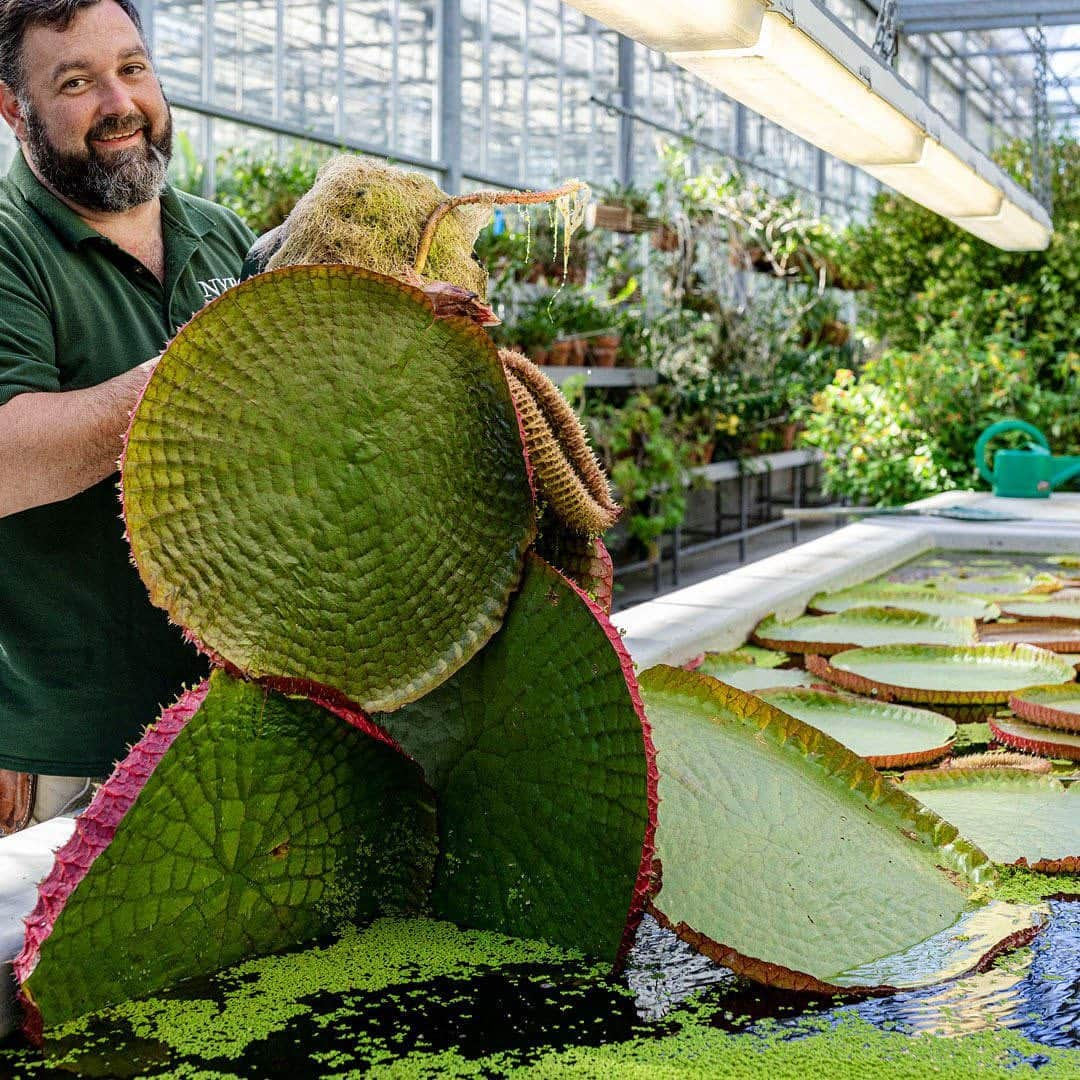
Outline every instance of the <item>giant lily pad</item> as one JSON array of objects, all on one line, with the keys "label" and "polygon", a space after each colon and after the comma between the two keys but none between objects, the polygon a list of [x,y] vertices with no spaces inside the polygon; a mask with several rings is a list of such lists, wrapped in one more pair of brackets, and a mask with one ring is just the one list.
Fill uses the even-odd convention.
[{"label": "giant lily pad", "polygon": [[1013,749],[1054,759],[1080,760],[1080,733],[1052,729],[1020,720],[991,718],[989,722],[991,734],[996,741]]},{"label": "giant lily pad", "polygon": [[1003,643],[1014,642],[1025,643],[1056,652],[1070,654],[1080,653],[1080,622],[1073,623],[1048,619],[1010,619],[979,627],[978,640],[984,643]]},{"label": "giant lily pad", "polygon": [[517,418],[494,346],[478,326],[461,318],[437,319],[424,293],[391,279],[348,266],[297,266],[252,278],[201,310],[167,348],[131,421],[123,463],[124,510],[133,554],[152,598],[209,651],[241,671],[287,690],[329,690],[366,709],[392,709],[423,694],[467,662],[498,628],[535,526]]},{"label": "giant lily pad", "polygon": [[401,710],[377,718],[422,766],[439,796],[441,849],[434,890],[435,912],[461,924],[555,942],[614,959],[627,946],[642,908],[651,859],[655,806],[655,764],[631,663],[617,632],[595,606],[541,559],[529,555],[521,592],[513,599],[504,627],[469,665],[435,691]]},{"label": "giant lily pad", "polygon": [[941,617],[913,611],[868,607],[822,616],[803,616],[788,622],[782,622],[771,616],[760,623],[754,631],[754,640],[768,648],[823,655],[829,655],[854,647],[893,644],[935,644],[965,645],[976,643],[974,618]]},{"label": "giant lily pad", "polygon": [[310,940],[350,922],[379,914],[425,911],[434,868],[436,823],[433,799],[416,766],[392,746],[346,724],[320,707],[217,672],[154,723],[95,797],[43,885],[16,968],[36,1030],[243,959]]},{"label": "giant lily pad", "polygon": [[[956,968],[948,954],[962,944],[938,936],[970,936],[952,929],[972,910],[975,885],[994,876],[988,857],[959,836],[955,828],[923,808],[841,744],[763,701],[692,672],[660,666],[647,671],[640,679],[657,746],[661,775],[657,851],[662,883],[651,904],[663,921],[712,958],[756,979],[796,989],[880,988],[933,979],[931,971],[905,972],[893,956],[930,939],[942,950],[933,971]],[[967,965],[1018,928],[1011,916],[994,930],[969,928],[979,943],[963,943]]]},{"label": "giant lily pad", "polygon": [[1080,684],[1063,685],[1029,688],[1010,695],[1009,708],[1020,718],[1035,724],[1066,731],[1080,732]]},{"label": "giant lily pad", "polygon": [[956,725],[951,719],[930,711],[853,696],[806,688],[761,691],[760,697],[782,711],[826,733],[877,768],[903,768],[936,760],[949,752],[956,735]]},{"label": "giant lily pad", "polygon": [[809,686],[813,680],[805,671],[794,669],[783,669],[774,666],[769,658],[771,650],[767,650],[762,664],[760,656],[750,653],[744,648],[725,653],[715,652],[705,653],[699,662],[694,664],[693,668],[740,690],[751,692],[770,688],[800,686]]},{"label": "giant lily pad", "polygon": [[887,607],[919,612],[934,616],[970,618],[985,620],[996,618],[1001,611],[991,602],[975,597],[926,589],[916,585],[886,583],[870,583],[835,592],[819,594],[811,599],[809,606],[812,610],[825,613],[834,613],[867,607]]},{"label": "giant lily pad", "polygon": [[1011,600],[1003,602],[1001,606],[1004,614],[1013,617],[1029,619],[1065,620],[1080,623],[1080,599],[1073,590],[1069,590],[1069,595],[1064,597],[1053,596],[1035,597],[1026,597],[1020,600]]},{"label": "giant lily pad", "polygon": [[1042,872],[1073,872],[1080,869],[1080,787],[1067,788],[1051,777],[1010,769],[931,770],[907,776],[903,788],[977,844],[997,863],[1020,864]]},{"label": "giant lily pad", "polygon": [[827,661],[820,657],[807,657],[807,667],[814,673],[848,690],[878,696],[881,700],[981,706],[1007,703],[1010,692],[1026,687],[1067,682],[1075,679],[1075,668],[1060,656],[1031,646],[1021,644],[960,647],[940,645],[880,646],[850,650],[837,654]]},{"label": "giant lily pad", "polygon": [[1015,598],[1030,594],[1036,595],[1054,593],[1062,588],[1062,581],[1055,575],[1048,573],[1031,574],[1020,572],[1011,572],[1000,574],[946,574],[924,580],[921,587],[988,598],[996,597]]}]

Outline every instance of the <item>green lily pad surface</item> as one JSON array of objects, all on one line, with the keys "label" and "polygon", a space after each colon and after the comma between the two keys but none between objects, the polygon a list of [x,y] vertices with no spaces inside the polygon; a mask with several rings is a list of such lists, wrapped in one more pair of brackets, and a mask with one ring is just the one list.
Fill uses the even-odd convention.
[{"label": "green lily pad surface", "polygon": [[[810,686],[813,680],[804,670],[776,668],[771,661],[765,664],[759,663],[757,656],[749,652],[750,647],[745,646],[739,649],[723,653],[705,653],[699,665],[694,669],[744,691],[753,692],[764,689],[788,686]],[[759,650],[767,654],[766,659],[777,654],[771,650]]]},{"label": "green lily pad surface", "polygon": [[1026,644],[959,647],[941,645],[881,646],[849,650],[835,655],[827,662],[816,656],[807,660],[809,670],[847,689],[862,693],[876,693],[884,699],[947,704],[1005,704],[1011,692],[1025,687],[1070,682],[1076,677],[1075,669],[1067,660],[1053,653]]},{"label": "green lily pad surface", "polygon": [[[42,892],[57,899],[39,905],[28,927],[28,943],[45,933],[36,964],[24,953],[19,966],[24,989],[46,1027],[256,955],[311,940],[348,922],[381,914],[425,911],[434,868],[436,835],[434,799],[414,762],[318,706],[216,672],[204,697],[156,762],[147,760],[138,743],[86,812]],[[96,857],[99,836],[111,826],[115,798],[128,796],[133,786],[139,792]],[[153,743],[158,734],[152,725],[142,743]]]},{"label": "green lily pad surface", "polygon": [[881,583],[870,583],[835,592],[819,594],[811,599],[808,607],[824,613],[834,613],[867,607],[889,607],[949,618],[955,617],[985,620],[996,618],[1001,612],[993,602],[957,593],[929,590],[916,585]]},{"label": "green lily pad surface", "polygon": [[1018,572],[1009,572],[1000,574],[945,574],[923,580],[918,587],[930,590],[940,590],[988,599],[1000,598],[999,603],[1032,595],[1052,594],[1062,588],[1062,581],[1056,575],[1044,572],[1033,574]]},{"label": "green lily pad surface", "polygon": [[1069,569],[1080,568],[1080,554],[1063,554],[1048,557],[1047,562]]},{"label": "green lily pad surface", "polygon": [[878,768],[899,768],[933,761],[945,755],[951,747],[956,735],[956,724],[950,719],[930,711],[853,696],[806,688],[762,691],[760,697],[782,711],[824,732]]},{"label": "green lily pad surface", "polygon": [[789,622],[782,622],[771,616],[760,623],[754,631],[754,639],[764,646],[798,652],[828,655],[853,647],[893,644],[942,644],[959,645],[976,644],[975,620],[971,618],[941,617],[913,611],[868,607],[820,616],[803,616]]},{"label": "green lily pad surface", "polygon": [[[694,673],[659,665],[640,677],[660,764],[660,816],[656,838],[662,884],[651,904],[676,932],[715,959],[760,980],[801,990],[886,982],[865,967],[951,928],[970,908],[969,891],[994,873],[987,857],[835,740],[755,697]],[[846,977],[854,968],[865,971],[864,977]]]},{"label": "green lily pad surface", "polygon": [[443,917],[465,925],[551,941],[611,959],[628,942],[627,927],[640,912],[651,855],[655,804],[654,767],[631,663],[615,630],[565,579],[538,557],[529,555],[521,592],[513,599],[504,627],[469,665],[435,691],[397,712],[376,718],[423,767],[439,796],[441,849],[434,890],[435,911]]},{"label": "green lily pad surface", "polygon": [[1061,730],[1080,732],[1080,684],[1068,684],[1056,686],[1038,687],[1021,690],[1010,696],[1009,707],[1020,718],[1036,724]]},{"label": "green lily pad surface", "polygon": [[391,279],[348,266],[296,266],[251,278],[200,311],[167,348],[133,416],[123,462],[124,511],[134,557],[153,600],[209,650],[246,674],[288,690],[330,689],[365,709],[391,709],[420,696],[465,664],[498,628],[536,526],[516,415],[494,345],[479,327],[463,319],[438,319],[423,293]]},{"label": "green lily pad surface", "polygon": [[1080,761],[1080,733],[1053,729],[1020,720],[991,718],[989,722],[990,730],[995,741],[1014,749],[1050,758]]},{"label": "green lily pad surface", "polygon": [[1073,590],[1069,590],[1070,595],[1065,599],[1054,595],[1049,595],[1042,598],[1032,597],[1021,600],[1003,602],[1001,606],[1004,614],[1008,616],[1030,619],[1070,620],[1080,623],[1080,597],[1075,596]]},{"label": "green lily pad surface", "polygon": [[921,771],[904,779],[904,789],[944,819],[957,826],[963,835],[979,845],[996,862],[1026,865],[1041,872],[1073,872],[1080,867],[1080,786],[1067,787],[1051,777],[1007,769]]}]

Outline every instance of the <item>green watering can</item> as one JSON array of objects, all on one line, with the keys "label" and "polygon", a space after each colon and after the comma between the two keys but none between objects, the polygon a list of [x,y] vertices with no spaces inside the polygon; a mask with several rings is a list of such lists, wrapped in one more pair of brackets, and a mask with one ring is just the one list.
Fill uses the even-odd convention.
[{"label": "green watering can", "polygon": [[[1014,498],[1048,498],[1054,490],[1073,478],[1080,477],[1080,456],[1051,456],[1047,438],[1036,426],[1021,420],[1009,419],[993,423],[980,434],[975,446],[975,461],[980,474],[990,483],[996,496]],[[986,449],[991,440],[1009,431],[1021,431],[1033,440],[1026,448],[998,450],[994,456],[992,472],[986,465]]]}]

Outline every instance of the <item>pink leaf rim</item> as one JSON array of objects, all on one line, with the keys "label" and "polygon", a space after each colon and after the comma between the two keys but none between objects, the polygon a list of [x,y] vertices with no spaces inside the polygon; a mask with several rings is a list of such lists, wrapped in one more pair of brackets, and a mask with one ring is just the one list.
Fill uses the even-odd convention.
[{"label": "pink leaf rim", "polygon": [[[634,664],[618,630],[603,610],[572,580],[552,566],[551,568],[584,603],[597,621],[617,655],[627,686],[633,707],[641,725],[643,746],[646,762],[646,800],[648,817],[642,845],[642,854],[635,883],[630,900],[626,924],[613,966],[615,971],[621,971],[632,946],[639,926],[654,888],[654,866],[659,804],[659,777],[656,748],[634,669]],[[547,565],[546,561],[534,555],[537,560]]]},{"label": "pink leaf rim", "polygon": [[209,690],[209,682],[205,681],[181,695],[177,702],[165,710],[116,766],[108,779],[97,791],[90,805],[76,820],[73,836],[57,851],[53,868],[40,884],[35,908],[25,921],[26,931],[23,947],[14,962],[14,973],[20,985],[19,996],[24,1011],[23,1032],[36,1045],[40,1045],[43,1033],[43,1020],[33,998],[23,986],[34,970],[40,957],[40,952],[67,900],[100,853],[108,847],[119,824],[135,801],[156,767],[176,738],[200,708]]}]

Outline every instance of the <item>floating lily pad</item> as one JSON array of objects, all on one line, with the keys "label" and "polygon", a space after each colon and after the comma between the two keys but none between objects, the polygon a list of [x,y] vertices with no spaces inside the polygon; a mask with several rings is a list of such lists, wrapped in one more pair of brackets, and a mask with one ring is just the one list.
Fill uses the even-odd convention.
[{"label": "floating lily pad", "polygon": [[1080,568],[1080,554],[1063,554],[1048,557],[1047,562],[1069,569]]},{"label": "floating lily pad", "polygon": [[974,618],[947,618],[913,611],[868,607],[822,616],[803,616],[789,622],[782,622],[771,616],[760,623],[754,631],[754,640],[766,647],[796,652],[829,655],[856,647],[892,644],[942,644],[959,645],[976,644]]},{"label": "floating lily pad", "polygon": [[1011,692],[1027,687],[1070,682],[1077,674],[1072,665],[1059,655],[1023,644],[956,647],[943,645],[881,646],[849,650],[827,660],[816,656],[806,658],[809,671],[848,690],[878,696],[880,700],[949,705],[997,705],[1006,703]]},{"label": "floating lily pad", "polygon": [[757,666],[763,668],[777,668],[790,661],[790,656],[784,651],[747,644],[732,651],[731,655],[746,656]]},{"label": "floating lily pad", "polygon": [[441,850],[433,894],[436,913],[464,925],[555,942],[613,960],[628,944],[642,909],[651,860],[655,809],[655,764],[630,659],[607,619],[541,558],[529,555],[521,592],[514,597],[502,629],[470,664],[426,697],[393,713],[375,717],[421,765],[438,795]]},{"label": "floating lily pad", "polygon": [[778,687],[810,686],[813,680],[806,672],[798,669],[783,669],[772,666],[771,660],[767,665],[758,664],[754,655],[748,652],[748,646],[725,653],[706,653],[694,669],[739,689],[749,692]]},{"label": "floating lily pad", "polygon": [[1039,597],[1029,597],[1022,600],[1006,601],[1001,604],[1003,614],[1008,616],[1029,619],[1045,619],[1074,621],[1080,625],[1080,596],[1075,595],[1075,590],[1069,590],[1070,595],[1066,597],[1051,596]]},{"label": "floating lily pad", "polygon": [[1080,732],[1080,684],[1061,685],[1031,688],[1019,691],[1010,696],[1009,707],[1018,717],[1036,724],[1060,730]]},{"label": "floating lily pad", "polygon": [[896,608],[944,617],[957,617],[987,620],[998,617],[1000,611],[994,603],[974,597],[925,589],[918,586],[886,583],[870,583],[835,592],[819,594],[811,599],[808,607],[817,612],[834,613],[868,607],[878,608],[883,607]]},{"label": "floating lily pad", "polygon": [[1023,865],[1042,872],[1073,872],[1080,869],[1080,785],[1068,788],[1053,778],[1015,770],[1001,769],[956,770],[930,770],[905,777],[904,789],[975,842],[997,863]]},{"label": "floating lily pad", "polygon": [[921,583],[921,587],[984,597],[1006,597],[1013,598],[1030,594],[1034,595],[1049,594],[1059,591],[1064,585],[1056,575],[1044,572],[1033,574],[1013,572],[1000,574],[946,574],[927,579]]},{"label": "floating lily pad", "polygon": [[877,768],[904,768],[937,760],[949,752],[956,735],[956,725],[951,719],[927,710],[808,688],[761,691],[760,697],[782,711],[826,733]]},{"label": "floating lily pad", "polygon": [[252,956],[311,940],[350,922],[381,914],[425,911],[435,863],[436,829],[434,799],[416,764],[388,744],[350,726],[320,707],[217,672],[205,686],[188,694],[147,731],[79,819],[72,840],[61,849],[27,925],[26,946],[16,965],[35,1031]]},{"label": "floating lily pad", "polygon": [[979,627],[978,640],[983,643],[1024,643],[1059,653],[1080,654],[1080,622],[1073,623],[1049,619],[1010,619]]},{"label": "floating lily pad", "polygon": [[253,277],[201,310],[168,346],[133,416],[123,462],[124,511],[134,557],[153,600],[209,650],[244,673],[289,691],[331,690],[365,709],[393,709],[422,695],[466,663],[498,629],[536,527],[518,423],[495,347],[480,327],[462,318],[437,319],[424,293],[394,280],[349,266],[297,266]]},{"label": "floating lily pad", "polygon": [[[759,699],[696,673],[660,666],[640,677],[660,762],[660,815],[656,840],[662,882],[651,906],[678,934],[714,959],[760,981],[796,989],[829,990],[934,981],[961,942],[935,939],[962,936],[951,930],[973,906],[969,893],[994,874],[988,857],[835,740]],[[905,975],[888,958],[933,938],[942,950],[932,968]],[[996,932],[988,931],[967,963],[1001,942]],[[1008,920],[997,928],[1006,936],[1018,928]]]},{"label": "floating lily pad", "polygon": [[1053,759],[1080,760],[1080,733],[1051,729],[1021,720],[990,718],[989,724],[992,737],[1004,746]]}]

